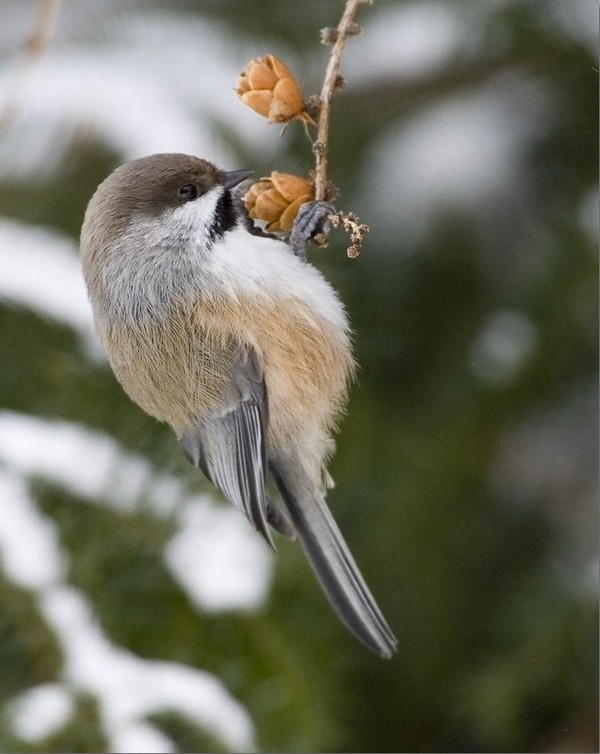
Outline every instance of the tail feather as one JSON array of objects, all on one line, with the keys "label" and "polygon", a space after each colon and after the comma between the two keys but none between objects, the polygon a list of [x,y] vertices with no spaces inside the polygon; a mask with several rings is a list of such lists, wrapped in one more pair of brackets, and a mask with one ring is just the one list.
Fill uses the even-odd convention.
[{"label": "tail feather", "polygon": [[303,488],[301,493],[294,493],[282,478],[275,473],[276,480],[305,553],[317,577],[337,614],[352,633],[367,646],[384,658],[390,658],[396,650],[397,641],[376,603],[365,582],[321,493],[315,490],[310,492]]}]

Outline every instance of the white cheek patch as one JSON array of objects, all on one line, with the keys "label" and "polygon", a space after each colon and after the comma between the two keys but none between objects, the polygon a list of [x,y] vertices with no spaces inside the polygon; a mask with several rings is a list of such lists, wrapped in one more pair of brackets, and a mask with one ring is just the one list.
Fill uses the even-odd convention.
[{"label": "white cheek patch", "polygon": [[215,221],[217,204],[225,189],[221,186],[217,186],[196,199],[185,203],[164,214],[163,219],[165,230],[168,235],[192,242],[194,246],[206,246],[210,231]]},{"label": "white cheek patch", "polygon": [[141,244],[147,249],[161,249],[179,247],[184,243],[194,246],[206,246],[210,229],[214,222],[216,206],[223,192],[223,187],[219,186],[192,201],[186,202],[174,208],[165,210],[160,216],[134,216],[129,222],[120,239],[119,246],[125,249],[131,247],[138,248]]},{"label": "white cheek patch", "polygon": [[224,190],[223,186],[216,186],[208,192],[194,200],[164,211],[158,216],[141,215],[133,216],[127,225],[117,243],[112,246],[105,262],[105,293],[111,299],[107,304],[107,308],[121,308],[124,301],[132,301],[131,291],[135,289],[140,297],[158,301],[164,299],[170,289],[181,290],[187,287],[193,291],[197,286],[196,275],[199,261],[204,258],[209,249],[209,232],[214,223],[216,206]]}]

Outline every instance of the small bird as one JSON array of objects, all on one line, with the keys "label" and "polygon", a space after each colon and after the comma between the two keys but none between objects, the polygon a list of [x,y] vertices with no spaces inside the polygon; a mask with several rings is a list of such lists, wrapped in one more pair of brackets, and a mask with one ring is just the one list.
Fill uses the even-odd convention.
[{"label": "small bird", "polygon": [[[249,171],[223,171],[204,159],[182,154],[157,154],[122,164],[101,183],[87,206],[81,234],[82,267],[97,330],[115,375],[130,398],[150,415],[171,426],[187,458],[239,508],[272,547],[269,525],[290,540],[297,536],[316,575],[339,617],[356,637],[382,657],[390,658],[397,643],[367,586],[325,502],[325,490],[333,484],[325,466],[335,448],[331,434],[346,404],[348,385],[354,371],[348,320],[338,297],[319,271],[303,259],[303,249],[328,208],[318,201],[303,206],[292,232],[293,244],[253,231],[233,188],[249,177]],[[272,499],[274,489],[278,489],[286,511]]]}]

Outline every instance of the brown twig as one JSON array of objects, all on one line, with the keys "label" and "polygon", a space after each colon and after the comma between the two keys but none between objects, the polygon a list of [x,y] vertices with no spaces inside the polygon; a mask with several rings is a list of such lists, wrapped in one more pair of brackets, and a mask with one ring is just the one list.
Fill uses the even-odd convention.
[{"label": "brown twig", "polygon": [[342,53],[348,36],[360,34],[360,27],[353,21],[360,5],[367,3],[371,4],[374,0],[346,0],[344,12],[336,29],[325,29],[322,33],[322,43],[333,45],[331,51],[320,96],[317,138],[313,146],[316,160],[315,169],[315,195],[317,200],[327,200],[327,161],[331,104],[334,91],[340,84],[339,71]]},{"label": "brown twig", "polygon": [[62,0],[38,0],[34,19],[31,31],[23,44],[23,56],[14,72],[13,79],[6,98],[0,109],[0,125],[5,125],[13,116],[16,110],[19,94],[32,66],[36,63],[47,47],[53,31]]},{"label": "brown twig", "polygon": [[[339,73],[341,58],[347,38],[361,33],[362,29],[354,20],[360,4],[372,4],[375,0],[346,0],[343,14],[337,28],[324,28],[321,33],[321,42],[332,46],[318,105],[318,127],[317,138],[313,145],[315,157],[315,169],[314,174],[315,196],[317,200],[331,200],[337,191],[329,181],[327,175],[328,157],[329,127],[332,100],[334,91],[342,86],[344,82]],[[327,217],[334,227],[341,225],[350,236],[351,244],[347,250],[348,257],[354,258],[360,254],[363,239],[369,231],[368,226],[361,223],[356,215],[339,211]],[[321,245],[326,245],[326,236],[323,235]]]}]

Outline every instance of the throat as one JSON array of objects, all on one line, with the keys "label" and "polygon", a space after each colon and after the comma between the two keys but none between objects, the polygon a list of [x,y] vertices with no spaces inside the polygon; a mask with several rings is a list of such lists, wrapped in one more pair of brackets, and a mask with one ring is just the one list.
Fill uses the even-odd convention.
[{"label": "throat", "polygon": [[213,221],[208,230],[210,241],[213,242],[219,240],[226,232],[230,230],[236,225],[238,218],[238,213],[232,196],[230,190],[225,190],[216,203]]}]

